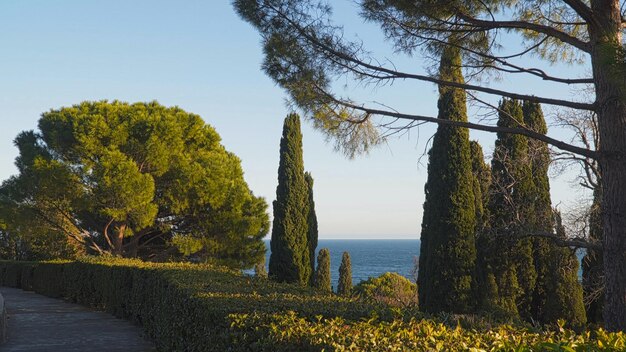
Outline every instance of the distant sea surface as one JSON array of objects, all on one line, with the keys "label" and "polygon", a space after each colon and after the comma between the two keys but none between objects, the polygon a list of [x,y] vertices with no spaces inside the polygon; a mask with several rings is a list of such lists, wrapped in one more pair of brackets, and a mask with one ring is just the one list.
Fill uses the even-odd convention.
[{"label": "distant sea surface", "polygon": [[[353,284],[356,284],[371,277],[375,277],[387,272],[396,272],[412,280],[411,275],[411,271],[414,265],[414,257],[418,257],[420,242],[418,239],[413,240],[383,239],[369,240],[371,239],[340,240],[320,239],[318,243],[317,251],[323,248],[329,248],[331,256],[331,280],[333,286],[336,290],[339,272],[338,272],[343,252],[346,251],[350,254],[352,267]],[[269,264],[270,248],[270,240],[265,241],[267,250],[266,257],[266,263]]]}]

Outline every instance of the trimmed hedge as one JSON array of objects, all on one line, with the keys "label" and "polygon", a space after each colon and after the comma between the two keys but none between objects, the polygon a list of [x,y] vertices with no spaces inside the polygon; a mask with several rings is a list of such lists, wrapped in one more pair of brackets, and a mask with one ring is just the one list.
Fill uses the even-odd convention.
[{"label": "trimmed hedge", "polygon": [[0,262],[0,283],[18,288],[23,284],[39,293],[53,297],[62,297],[70,301],[104,310],[141,325],[160,351],[437,351],[626,351],[626,335],[622,333],[607,333],[601,330],[580,335],[566,329],[544,332],[506,326],[498,327],[488,331],[479,331],[446,325],[431,319],[402,318],[400,311],[337,296],[320,294],[305,287],[276,283],[262,279],[243,275],[225,268],[188,264],[157,264],[121,259],[86,259],[70,262]]}]

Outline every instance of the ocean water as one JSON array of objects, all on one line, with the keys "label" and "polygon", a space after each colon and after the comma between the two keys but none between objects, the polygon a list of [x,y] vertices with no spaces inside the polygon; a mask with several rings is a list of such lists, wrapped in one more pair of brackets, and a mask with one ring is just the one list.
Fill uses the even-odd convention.
[{"label": "ocean water", "polygon": [[[331,281],[335,290],[337,286],[340,265],[343,252],[346,251],[350,254],[352,266],[353,285],[371,277],[375,277],[387,272],[396,272],[412,280],[411,276],[411,272],[414,265],[414,257],[419,256],[419,248],[420,242],[418,239],[412,240],[386,240],[382,239],[370,240],[340,240],[320,239],[318,243],[317,251],[323,248],[329,248],[331,257]],[[270,247],[269,240],[266,240],[266,263],[269,263]]]}]

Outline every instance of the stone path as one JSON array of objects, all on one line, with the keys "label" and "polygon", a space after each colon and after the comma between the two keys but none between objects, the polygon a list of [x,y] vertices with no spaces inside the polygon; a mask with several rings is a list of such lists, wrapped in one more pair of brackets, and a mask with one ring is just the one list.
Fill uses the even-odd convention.
[{"label": "stone path", "polygon": [[7,343],[0,345],[0,351],[5,352],[80,352],[104,351],[111,352],[140,352],[155,351],[154,344],[143,338],[141,328],[103,312],[92,311],[85,307],[14,288],[0,287],[0,291],[4,297],[8,315]]}]

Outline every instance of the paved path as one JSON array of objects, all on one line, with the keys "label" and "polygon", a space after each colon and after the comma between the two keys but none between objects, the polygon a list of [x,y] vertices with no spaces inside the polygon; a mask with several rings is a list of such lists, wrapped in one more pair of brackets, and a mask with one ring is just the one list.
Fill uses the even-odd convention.
[{"label": "paved path", "polygon": [[106,313],[92,311],[82,306],[70,303],[14,288],[0,287],[0,291],[4,297],[8,313],[7,343],[0,346],[0,351],[5,352],[90,352],[95,351],[118,352],[140,352],[155,351],[154,345],[143,338],[141,328]]}]

